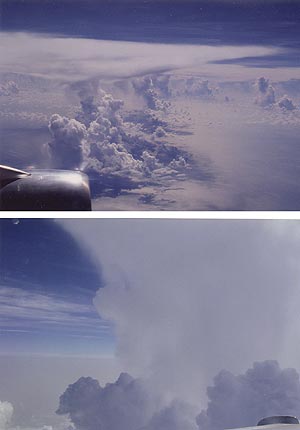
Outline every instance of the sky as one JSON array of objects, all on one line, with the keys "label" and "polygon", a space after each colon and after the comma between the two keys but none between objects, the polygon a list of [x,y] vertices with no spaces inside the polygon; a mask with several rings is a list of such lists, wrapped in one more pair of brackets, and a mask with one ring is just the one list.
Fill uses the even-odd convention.
[{"label": "sky", "polygon": [[299,69],[299,4],[297,0],[282,1],[278,0],[150,1],[117,0],[89,1],[5,1],[1,2],[0,126],[2,139],[0,162],[26,170],[36,168],[81,169],[90,177],[93,210],[298,210],[300,199],[298,185],[299,167],[296,161],[299,157],[300,92]]},{"label": "sky", "polygon": [[142,429],[179,428],[216,430],[238,426],[254,425],[262,416],[276,414],[299,414],[300,385],[299,380],[299,274],[299,221],[211,220],[195,220],[63,219],[57,220],[21,219],[17,220],[1,220],[1,297],[0,416],[8,429],[18,428],[40,430],[47,425],[52,430],[93,429],[102,422],[105,429]]},{"label": "sky", "polygon": [[1,319],[1,354],[50,354],[97,355],[106,351],[111,354],[111,330],[108,323],[104,321],[102,326],[95,330],[95,326],[98,321],[98,316],[91,304],[95,293],[103,284],[101,270],[95,263],[87,251],[76,243],[72,237],[62,229],[60,225],[50,220],[3,220],[1,222],[1,302],[2,306]]}]

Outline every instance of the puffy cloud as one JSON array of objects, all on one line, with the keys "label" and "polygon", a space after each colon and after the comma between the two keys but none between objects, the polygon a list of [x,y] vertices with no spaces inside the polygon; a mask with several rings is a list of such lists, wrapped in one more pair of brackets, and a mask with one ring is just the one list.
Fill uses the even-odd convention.
[{"label": "puffy cloud", "polygon": [[[100,315],[115,324],[118,356],[125,369],[138,376],[147,375],[156,380],[156,388],[187,400],[200,396],[205,385],[223,367],[233,370],[245,367],[255,360],[290,358],[294,366],[297,353],[292,342],[287,346],[289,332],[299,340],[299,333],[292,330],[295,324],[293,311],[288,312],[292,302],[299,303],[299,294],[295,287],[300,277],[299,268],[294,264],[300,251],[290,236],[278,238],[263,225],[219,223],[212,224],[203,222],[196,227],[185,223],[181,233],[179,225],[170,224],[165,233],[158,224],[151,226],[153,238],[145,234],[145,243],[139,244],[139,249],[147,248],[146,256],[138,256],[131,247],[130,254],[135,263],[133,268],[127,261],[125,268],[129,267],[130,283],[127,278],[114,281],[114,274],[108,272],[106,287],[98,291],[95,303]],[[149,260],[154,269],[149,272]],[[139,347],[135,346],[139,338]]]},{"label": "puffy cloud", "polygon": [[292,110],[296,109],[296,107],[291,99],[286,95],[283,96],[283,97],[278,100],[277,104],[280,108],[291,111]]},{"label": "puffy cloud", "polygon": [[207,393],[209,400],[207,409],[202,411],[197,418],[197,422],[200,430],[220,430],[226,428],[242,427],[255,425],[262,417],[277,415],[293,415],[300,416],[300,390],[299,375],[296,370],[291,368],[281,369],[277,361],[266,361],[262,362],[255,362],[252,368],[248,369],[245,373],[237,376],[226,370],[222,370],[214,379],[214,385],[207,388]]},{"label": "puffy cloud", "polygon": [[132,81],[135,90],[137,94],[143,97],[145,101],[148,108],[154,110],[166,110],[170,105],[168,101],[163,98],[170,96],[169,89],[169,83],[170,77],[162,75],[152,75],[141,78],[137,78]]},{"label": "puffy cloud", "polygon": [[[117,355],[121,367],[135,376],[147,381],[148,392],[162,396],[163,401],[144,426],[149,430],[164,424],[166,428],[177,417],[185,417],[187,428],[194,429],[193,412],[176,413],[181,408],[168,403],[176,398],[197,406],[199,430],[217,430],[240,425],[255,425],[257,420],[269,414],[300,414],[299,377],[297,371],[283,368],[299,366],[299,320],[297,310],[300,300],[299,287],[300,272],[298,262],[300,253],[299,238],[299,223],[231,222],[206,221],[192,222],[173,221],[166,223],[162,221],[114,222],[85,224],[77,220],[65,223],[81,242],[86,243],[103,264],[107,284],[98,293],[94,303],[102,316],[113,322],[117,341]],[[208,384],[214,386],[208,390],[209,403],[206,410],[205,388]],[[271,358],[279,361],[282,367],[273,361],[265,361]],[[255,360],[261,362],[250,367]]]},{"label": "puffy cloud", "polygon": [[143,164],[142,161],[137,160],[120,144],[105,142],[97,142],[91,149],[91,153],[92,158],[86,162],[85,167],[86,172],[97,172],[103,174],[131,175],[141,170]]},{"label": "puffy cloud", "polygon": [[59,406],[57,413],[60,415],[68,414],[76,429],[81,430],[95,430],[96,428],[108,430],[138,430],[145,426],[148,421],[156,410],[156,399],[148,391],[142,381],[138,379],[134,379],[126,373],[122,373],[116,382],[107,384],[103,389],[97,381],[89,377],[83,377],[73,384],[71,384],[60,398]]},{"label": "puffy cloud", "polygon": [[263,77],[261,77],[257,79],[255,83],[255,87],[258,93],[258,95],[255,100],[255,103],[263,107],[269,106],[274,104],[275,102],[275,92],[274,88],[269,82],[269,80]]},{"label": "puffy cloud", "polygon": [[187,404],[183,402],[178,400],[174,400],[171,404],[153,415],[148,425],[141,430],[198,430],[195,418],[195,412],[194,408]]},{"label": "puffy cloud", "polygon": [[158,162],[158,161],[155,156],[151,155],[149,152],[145,151],[144,151],[142,155],[143,163],[143,168],[146,173],[146,174],[150,175],[151,173],[152,172],[162,167],[162,164]]},{"label": "puffy cloud", "polygon": [[10,96],[18,93],[19,92],[19,88],[16,82],[12,81],[8,81],[0,85],[0,96]]},{"label": "puffy cloud", "polygon": [[10,422],[13,414],[13,408],[12,404],[6,401],[0,401],[0,430],[5,430]]},{"label": "puffy cloud", "polygon": [[[166,150],[163,158],[162,153],[165,147],[154,142],[155,137],[159,138],[167,136],[164,128],[151,109],[147,109],[136,123],[125,121],[122,115],[123,100],[117,99],[102,90],[95,91],[95,83],[92,87],[81,85],[78,91],[81,100],[81,110],[75,119],[71,119],[55,114],[50,118],[49,129],[53,137],[52,141],[48,145],[53,165],[57,168],[79,168],[95,178],[95,182],[102,182],[101,192],[106,186],[109,191],[112,187],[117,189],[136,187],[140,183],[144,183],[149,176],[174,175],[183,167],[180,155],[169,158]],[[141,88],[154,96],[152,80],[148,78],[140,81]],[[142,128],[146,123],[151,123],[148,135]],[[177,170],[177,161],[180,165]],[[95,94],[91,94],[93,89]]]},{"label": "puffy cloud", "polygon": [[48,144],[50,154],[55,167],[58,168],[67,168],[72,169],[80,167],[84,159],[84,155],[85,139],[87,135],[85,125],[76,120],[64,117],[57,114],[51,116],[49,124],[49,129],[53,137],[52,141]]},{"label": "puffy cloud", "polygon": [[76,382],[68,387],[61,397],[57,413],[61,415],[68,415],[77,430],[93,430],[97,429],[114,430],[222,430],[226,428],[253,426],[263,417],[275,415],[290,415],[300,416],[300,390],[299,375],[297,371],[291,368],[281,369],[277,361],[268,360],[261,362],[255,362],[252,367],[242,374],[235,375],[227,370],[220,371],[214,378],[214,385],[207,388],[208,406],[199,413],[200,405],[191,405],[179,399],[175,399],[169,402],[159,396],[147,381],[140,379],[135,379],[123,372],[116,382],[107,384],[103,389],[97,381],[89,377],[82,377]]},{"label": "puffy cloud", "polygon": [[191,96],[196,96],[200,97],[207,98],[211,97],[213,95],[213,91],[211,87],[209,85],[209,81],[207,80],[202,80],[198,78],[193,77],[186,79],[185,86],[185,94]]},{"label": "puffy cloud", "polygon": [[259,77],[256,81],[254,85],[258,94],[255,100],[255,103],[263,107],[277,106],[285,111],[291,111],[297,109],[293,102],[291,98],[286,95],[282,96],[276,103],[275,91],[274,87],[270,84],[269,80],[263,77]]},{"label": "puffy cloud", "polygon": [[266,93],[269,87],[269,80],[263,77],[261,77],[257,79],[255,84],[259,92],[264,93]]}]

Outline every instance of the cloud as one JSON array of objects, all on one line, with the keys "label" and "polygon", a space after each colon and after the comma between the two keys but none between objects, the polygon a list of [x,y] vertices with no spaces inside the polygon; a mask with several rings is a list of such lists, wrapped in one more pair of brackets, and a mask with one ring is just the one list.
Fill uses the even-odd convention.
[{"label": "cloud", "polygon": [[[154,181],[162,177],[174,177],[177,173],[182,172],[187,163],[182,152],[174,147],[171,152],[166,145],[161,145],[159,140],[166,137],[166,132],[154,111],[150,109],[143,110],[138,121],[132,122],[124,119],[122,114],[123,100],[115,98],[110,94],[100,89],[95,90],[95,84],[79,86],[76,90],[81,100],[81,109],[74,120],[57,114],[51,116],[49,124],[49,129],[54,139],[47,145],[53,167],[62,168],[83,169],[92,179],[92,192],[97,194],[113,190],[117,194],[123,189],[137,188],[140,184],[146,184],[150,178]],[[155,106],[155,110],[164,109],[164,106]]]},{"label": "cloud", "polygon": [[116,382],[108,384],[103,388],[99,385],[98,381],[89,377],[82,377],[76,382],[70,385],[60,397],[59,406],[56,414],[67,415],[78,430],[93,430],[98,427],[107,430],[221,430],[225,428],[247,427],[254,426],[262,418],[274,415],[285,415],[300,416],[300,385],[298,372],[292,368],[281,369],[277,361],[268,360],[261,362],[255,362],[246,372],[239,375],[235,375],[227,370],[220,371],[214,378],[214,385],[207,388],[208,406],[199,413],[200,403],[196,407],[178,399],[167,402],[160,397],[146,380],[133,378],[125,372],[121,374]]},{"label": "cloud", "polygon": [[[258,419],[273,413],[283,414],[296,413],[300,416],[300,393],[298,369],[300,359],[298,346],[300,338],[298,309],[300,301],[299,287],[299,222],[223,221],[172,221],[156,220],[112,221],[96,220],[86,223],[79,220],[64,220],[63,224],[76,235],[77,239],[86,243],[102,263],[106,285],[98,293],[95,302],[100,314],[114,324],[117,344],[117,358],[122,368],[143,382],[147,392],[159,399],[158,407],[144,425],[146,430],[152,430],[172,426],[176,429],[178,419],[182,428],[194,429],[197,415],[199,430],[217,430],[242,424],[255,425]],[[208,406],[205,391],[206,386],[212,386],[208,391]],[[145,430],[141,426],[130,430]]]},{"label": "cloud", "polygon": [[13,408],[12,404],[6,401],[0,401],[0,430],[5,430],[7,429],[7,425],[10,423],[13,413]]},{"label": "cloud", "polygon": [[275,101],[275,92],[274,88],[269,82],[269,80],[263,77],[261,77],[256,80],[255,85],[256,88],[258,92],[258,95],[256,99],[255,98],[255,103],[263,107],[274,105]]},{"label": "cloud", "polygon": [[185,87],[185,94],[189,96],[206,98],[210,98],[213,94],[213,90],[210,85],[208,80],[202,80],[198,78],[192,77],[187,79],[186,78]]},{"label": "cloud", "polygon": [[198,430],[195,418],[195,411],[193,407],[179,400],[174,400],[171,404],[154,414],[149,423],[141,430]]},{"label": "cloud", "polygon": [[202,411],[197,418],[197,422],[200,430],[220,430],[226,428],[253,426],[264,417],[275,415],[285,415],[300,416],[300,391],[299,374],[294,368],[281,369],[277,361],[273,361],[269,360],[264,362],[255,362],[252,368],[248,369],[245,373],[237,376],[226,370],[222,370],[214,379],[214,385],[207,388],[207,393],[209,401],[207,409]]},{"label": "cloud", "polygon": [[291,99],[286,95],[283,96],[283,97],[278,100],[277,105],[281,108],[289,111],[297,109],[296,108],[296,107]]},{"label": "cloud", "polygon": [[61,329],[63,326],[70,333],[77,334],[82,336],[87,335],[101,336],[101,333],[110,331],[110,325],[104,321],[100,322],[92,305],[88,305],[69,301],[66,299],[40,293],[36,293],[25,291],[20,288],[0,287],[0,308],[1,334],[8,333],[27,333],[33,330],[38,331],[45,328],[49,330]]},{"label": "cloud", "polygon": [[[138,247],[140,255],[134,250],[121,228],[109,233],[112,240],[119,248],[121,237],[124,242],[123,247],[109,253],[111,259],[118,262],[127,275],[116,277],[116,270],[106,273],[107,285],[98,291],[95,303],[100,315],[114,324],[116,336],[118,357],[124,368],[137,376],[150,376],[156,384],[156,388],[187,400],[201,395],[201,391],[210,378],[224,366],[230,370],[241,369],[256,360],[264,360],[271,357],[295,365],[297,353],[293,348],[294,342],[288,344],[290,330],[295,324],[293,312],[287,313],[293,297],[295,303],[299,303],[299,295],[295,289],[296,281],[300,276],[293,254],[299,255],[299,249],[289,235],[280,238],[262,224],[220,223],[208,223],[202,221],[196,224],[172,223],[167,227],[157,223],[130,228],[132,238],[143,236],[143,240]],[[101,260],[107,258],[97,245],[100,239],[91,239],[88,226],[72,230],[83,241],[87,240]],[[120,253],[131,255],[132,264]],[[300,335],[292,331],[297,340]],[[144,231],[151,231],[152,237]],[[139,347],[135,346],[139,338]],[[79,233],[82,228],[85,234]],[[151,271],[148,264],[151,260]],[[136,236],[136,230],[141,232]]]},{"label": "cloud", "polygon": [[150,418],[155,410],[156,402],[155,398],[146,389],[142,381],[133,378],[129,375],[122,372],[116,382],[108,384],[103,388],[99,385],[98,381],[89,377],[82,377],[76,382],[70,385],[60,398],[57,414],[61,415],[68,414],[77,429],[92,430],[96,428],[102,428],[106,430],[137,430],[142,428]]},{"label": "cloud", "polygon": [[19,92],[19,88],[17,84],[13,81],[9,81],[0,85],[0,96],[10,96],[18,93]]},{"label": "cloud", "polygon": [[148,108],[154,110],[165,110],[171,105],[168,101],[163,98],[170,97],[169,83],[170,79],[170,75],[162,75],[158,74],[156,75],[151,75],[140,78],[133,79],[132,82],[133,87],[138,95],[142,96],[144,99]]},{"label": "cloud", "polygon": [[85,138],[87,134],[85,126],[78,121],[61,116],[57,114],[51,116],[49,123],[49,130],[53,137],[52,141],[48,144],[50,153],[53,163],[56,168],[65,168],[69,169],[80,168],[83,162],[85,150]]},{"label": "cloud", "polygon": [[[11,72],[31,74],[41,77],[47,77],[59,80],[63,82],[71,82],[98,77],[109,79],[123,77],[135,77],[161,71],[173,70],[190,66],[202,67],[211,61],[248,56],[254,56],[277,54],[278,50],[273,48],[261,46],[217,46],[182,44],[143,43],[133,42],[95,40],[76,37],[77,38],[38,35],[27,32],[2,32],[2,42],[0,46],[0,56],[3,60],[0,67],[0,72]],[[210,66],[215,70],[215,65]]]},{"label": "cloud", "polygon": [[297,109],[291,98],[286,95],[282,96],[276,103],[275,89],[269,82],[269,80],[263,77],[261,77],[256,80],[255,85],[256,91],[257,89],[258,95],[256,99],[255,98],[255,103],[263,107],[270,107],[277,106],[284,111],[291,111]]}]

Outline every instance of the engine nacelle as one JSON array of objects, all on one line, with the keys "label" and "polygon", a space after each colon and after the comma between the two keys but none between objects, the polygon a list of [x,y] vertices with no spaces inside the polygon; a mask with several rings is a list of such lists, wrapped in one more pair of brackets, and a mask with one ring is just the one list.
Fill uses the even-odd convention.
[{"label": "engine nacelle", "polygon": [[89,183],[87,175],[79,171],[55,170],[40,170],[24,171],[5,166],[0,166],[0,210],[19,211],[86,211],[91,210],[91,201]]}]

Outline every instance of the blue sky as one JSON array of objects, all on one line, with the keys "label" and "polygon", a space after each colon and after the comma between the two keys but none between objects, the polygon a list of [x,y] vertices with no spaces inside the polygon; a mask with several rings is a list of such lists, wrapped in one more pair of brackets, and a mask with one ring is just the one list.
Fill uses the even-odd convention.
[{"label": "blue sky", "polygon": [[165,0],[115,0],[89,1],[77,0],[73,2],[66,0],[47,0],[42,2],[15,0],[3,0],[2,5],[2,29],[6,31],[25,31],[53,33],[79,37],[86,37],[98,39],[168,43],[227,44],[268,44],[284,46],[299,46],[299,8],[296,0],[241,0],[237,1],[225,0],[177,0],[173,1]]},{"label": "blue sky", "polygon": [[0,230],[1,239],[0,258],[1,354],[28,354],[61,355],[68,354],[89,356],[112,353],[113,343],[112,331],[109,324],[101,320],[93,305],[93,298],[97,290],[103,286],[100,268],[86,250],[82,247],[53,220],[2,220]]}]

